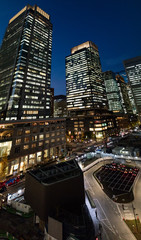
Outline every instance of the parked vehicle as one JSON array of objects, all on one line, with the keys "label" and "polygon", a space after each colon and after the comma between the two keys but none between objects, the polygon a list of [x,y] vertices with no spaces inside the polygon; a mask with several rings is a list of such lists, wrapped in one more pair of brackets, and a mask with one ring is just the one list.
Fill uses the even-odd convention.
[{"label": "parked vehicle", "polygon": [[8,179],[2,182],[0,182],[0,193],[1,193],[7,190],[7,187],[19,182],[24,176],[23,174],[21,175],[19,175],[15,177],[11,177]]}]

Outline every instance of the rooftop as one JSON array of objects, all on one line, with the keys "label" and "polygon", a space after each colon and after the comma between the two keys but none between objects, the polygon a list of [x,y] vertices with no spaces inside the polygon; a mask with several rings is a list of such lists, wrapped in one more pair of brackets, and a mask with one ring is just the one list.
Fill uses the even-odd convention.
[{"label": "rooftop", "polygon": [[64,181],[64,179],[73,178],[71,177],[79,176],[82,172],[79,166],[75,160],[70,160],[72,161],[62,162],[61,163],[54,165],[50,166],[46,165],[43,166],[33,170],[30,170],[28,173],[32,175],[35,179],[45,185],[48,184],[52,184],[59,181]]},{"label": "rooftop", "polygon": [[92,41],[88,41],[72,48],[71,50],[71,54],[72,54],[82,49],[91,47],[98,51],[98,48]]},{"label": "rooftop", "polygon": [[139,56],[129,59],[123,61],[124,66],[126,67],[131,66],[136,64],[140,64],[141,62],[141,56]]},{"label": "rooftop", "polygon": [[19,124],[34,123],[40,123],[44,122],[48,123],[61,121],[65,121],[65,118],[61,117],[63,118],[59,118],[59,117],[57,118],[50,118],[34,119],[29,119],[17,120],[13,120],[3,121],[5,120],[0,121],[0,126],[4,126],[12,124]]},{"label": "rooftop", "polygon": [[35,11],[35,10],[49,20],[50,19],[50,15],[43,11],[42,9],[35,5],[34,6],[28,5],[26,6],[21,10],[13,17],[9,20],[9,24],[10,23],[13,21],[20,15],[24,12],[29,9],[31,9]]}]

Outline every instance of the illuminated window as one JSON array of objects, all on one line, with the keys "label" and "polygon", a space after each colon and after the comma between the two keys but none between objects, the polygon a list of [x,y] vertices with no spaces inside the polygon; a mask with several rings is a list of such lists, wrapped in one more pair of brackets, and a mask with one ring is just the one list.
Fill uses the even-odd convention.
[{"label": "illuminated window", "polygon": [[16,139],[16,145],[19,145],[21,143],[21,139]]},{"label": "illuminated window", "polygon": [[29,145],[24,145],[23,148],[24,150],[29,149]]},{"label": "illuminated window", "polygon": [[39,146],[43,146],[43,142],[39,142]]},{"label": "illuminated window", "polygon": [[30,134],[30,130],[25,130],[25,134]]},{"label": "illuminated window", "polygon": [[44,139],[44,135],[42,134],[43,135],[39,135],[39,139],[41,140]]}]

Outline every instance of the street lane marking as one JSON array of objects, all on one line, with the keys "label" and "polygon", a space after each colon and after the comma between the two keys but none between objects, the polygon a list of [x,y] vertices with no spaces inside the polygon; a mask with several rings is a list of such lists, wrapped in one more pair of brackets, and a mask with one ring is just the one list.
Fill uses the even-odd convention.
[{"label": "street lane marking", "polygon": [[[105,225],[106,228],[108,228],[112,233],[116,235],[115,230],[112,227],[110,223],[110,226],[107,225],[107,223],[105,223],[105,221],[108,221],[107,219],[105,221],[102,221],[102,224]],[[101,220],[100,221],[101,221]],[[109,224],[109,223],[108,224]]]},{"label": "street lane marking", "polygon": [[[96,200],[101,209],[105,217],[105,219],[106,220],[102,221],[105,226],[107,226],[107,228],[109,228],[115,235],[115,232],[110,222],[107,217],[105,212],[102,207],[98,199],[94,199],[94,202],[96,202]],[[104,222],[107,221],[107,224]],[[101,219],[100,220],[101,222]]]},{"label": "street lane marking", "polygon": [[121,221],[123,218],[123,214],[122,214],[118,204],[116,204],[119,214],[119,216],[121,217]]}]

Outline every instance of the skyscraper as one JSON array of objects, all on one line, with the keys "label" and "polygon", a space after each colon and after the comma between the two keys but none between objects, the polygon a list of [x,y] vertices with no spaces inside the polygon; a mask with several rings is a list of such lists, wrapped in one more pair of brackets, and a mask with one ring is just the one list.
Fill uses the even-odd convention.
[{"label": "skyscraper", "polygon": [[123,112],[123,108],[122,106],[120,93],[118,85],[116,80],[116,76],[114,72],[110,71],[107,71],[103,73],[103,75],[105,83],[106,90],[108,102],[109,110],[115,112],[115,113],[120,112],[122,113]]},{"label": "skyscraper", "polygon": [[52,25],[50,21],[50,16],[36,5],[34,6],[27,5],[10,20],[3,40],[0,52],[0,113],[1,119],[6,120],[29,119],[46,118],[50,116],[50,87],[51,65],[52,39]]},{"label": "skyscraper", "polygon": [[127,87],[127,83],[125,83],[124,78],[118,74],[116,75],[116,79],[118,86],[121,98],[121,101],[124,113],[131,114],[133,113],[130,101],[128,94]]},{"label": "skyscraper", "polygon": [[90,41],[81,44],[71,49],[71,55],[67,56],[66,59],[66,87],[67,101],[67,105],[68,111],[82,109],[88,109],[92,108],[93,109],[97,108],[106,109],[107,107],[106,103],[107,104],[105,88],[104,83],[102,76],[102,73],[100,59],[98,49],[96,45]]},{"label": "skyscraper", "polygon": [[100,58],[97,46],[91,41],[87,41],[71,49],[71,54],[66,57],[66,87],[67,107],[68,113],[67,126],[68,138],[75,139],[89,139],[87,138],[101,139],[116,133],[115,132],[116,130],[115,118],[112,113],[108,111],[107,100],[104,81],[103,74],[101,68]]},{"label": "skyscraper", "polygon": [[132,92],[130,83],[128,81],[127,86],[127,90],[128,94],[132,109],[133,114],[137,115],[135,114],[137,114],[137,111],[134,99],[133,94]]},{"label": "skyscraper", "polygon": [[133,95],[135,102],[136,107],[139,114],[141,114],[141,56],[139,56],[134,58],[133,58],[123,61],[124,65],[129,81]]},{"label": "skyscraper", "polygon": [[131,114],[132,113],[132,109],[128,94],[127,88],[127,84],[122,76],[118,74],[117,75],[113,72],[111,71],[107,71],[103,73],[105,84],[107,96],[109,108],[109,110],[113,111],[115,113],[122,113],[127,114],[125,113]]}]

